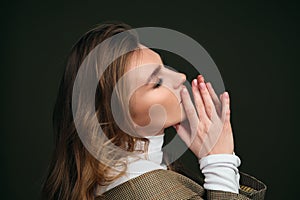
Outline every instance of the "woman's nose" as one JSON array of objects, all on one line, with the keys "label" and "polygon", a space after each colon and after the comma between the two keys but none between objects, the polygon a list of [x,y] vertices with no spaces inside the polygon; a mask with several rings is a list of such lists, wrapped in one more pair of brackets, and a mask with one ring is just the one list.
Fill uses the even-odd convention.
[{"label": "woman's nose", "polygon": [[182,73],[176,72],[173,71],[173,79],[172,77],[173,81],[172,80],[173,84],[173,85],[175,89],[179,88],[186,80],[186,75]]},{"label": "woman's nose", "polygon": [[186,75],[182,73],[179,73],[179,82],[177,83],[179,83],[177,87],[177,88],[181,86],[186,80]]}]

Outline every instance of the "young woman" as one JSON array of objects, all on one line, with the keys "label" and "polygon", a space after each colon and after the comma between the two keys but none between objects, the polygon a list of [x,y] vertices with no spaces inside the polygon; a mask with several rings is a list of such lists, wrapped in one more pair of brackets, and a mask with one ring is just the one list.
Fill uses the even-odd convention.
[{"label": "young woman", "polygon": [[[122,23],[105,23],[88,32],[75,44],[70,53],[60,86],[53,116],[55,136],[55,147],[48,175],[44,185],[42,195],[43,199],[199,199],[263,199],[266,188],[263,183],[245,174],[239,173],[238,168],[240,161],[239,157],[234,154],[234,146],[230,118],[229,94],[225,92],[218,97],[210,83],[205,83],[203,76],[199,75],[192,83],[194,105],[188,92],[183,84],[186,80],[186,76],[166,68],[158,54],[139,43],[137,36],[127,31],[131,27]],[[199,166],[205,178],[202,185],[170,169],[168,163],[164,162],[162,148],[165,128],[174,126],[178,134],[199,160]],[[82,73],[83,65],[91,67],[91,73],[83,73],[91,80],[97,79],[96,89],[92,101],[87,98],[89,89],[82,90],[77,95],[75,88],[77,79]],[[104,43],[101,50],[94,51],[99,45]],[[121,35],[115,40],[108,40],[115,35]],[[91,102],[93,109],[87,105]],[[79,101],[73,100],[77,96]]]}]

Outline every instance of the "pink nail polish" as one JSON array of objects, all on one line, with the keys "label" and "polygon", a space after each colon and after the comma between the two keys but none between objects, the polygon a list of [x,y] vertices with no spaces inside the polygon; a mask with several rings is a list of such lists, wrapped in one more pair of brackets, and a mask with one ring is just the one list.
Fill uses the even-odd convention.
[{"label": "pink nail polish", "polygon": [[200,88],[204,90],[206,86],[205,87],[205,83],[201,82],[200,84]]},{"label": "pink nail polish", "polygon": [[193,82],[194,86],[197,86],[198,82],[197,84],[197,79],[194,79]]},{"label": "pink nail polish", "polygon": [[224,92],[224,97],[226,98],[230,97],[229,96],[228,92]]}]

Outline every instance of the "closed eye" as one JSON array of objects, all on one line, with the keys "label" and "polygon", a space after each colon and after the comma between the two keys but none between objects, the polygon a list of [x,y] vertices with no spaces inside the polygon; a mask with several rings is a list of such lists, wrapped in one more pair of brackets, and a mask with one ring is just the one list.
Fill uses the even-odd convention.
[{"label": "closed eye", "polygon": [[158,88],[162,85],[163,79],[162,78],[158,78],[158,81],[154,84],[153,88]]}]

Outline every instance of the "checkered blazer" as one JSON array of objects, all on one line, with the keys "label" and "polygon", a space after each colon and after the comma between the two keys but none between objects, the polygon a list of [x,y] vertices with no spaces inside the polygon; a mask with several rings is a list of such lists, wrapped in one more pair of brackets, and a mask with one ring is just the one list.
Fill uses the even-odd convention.
[{"label": "checkered blazer", "polygon": [[117,186],[107,191],[103,195],[95,197],[95,200],[153,200],[157,199],[164,200],[177,200],[188,199],[192,200],[209,199],[233,199],[240,200],[253,199],[260,200],[264,198],[267,186],[260,181],[246,174],[240,172],[240,194],[236,194],[228,192],[209,190],[205,190],[202,186],[185,176],[170,170],[162,170],[158,169],[144,174]]}]

